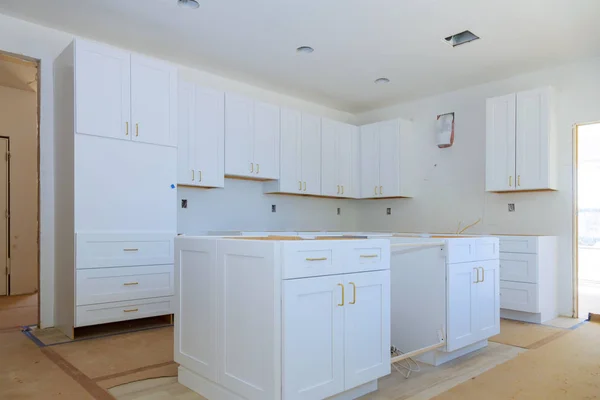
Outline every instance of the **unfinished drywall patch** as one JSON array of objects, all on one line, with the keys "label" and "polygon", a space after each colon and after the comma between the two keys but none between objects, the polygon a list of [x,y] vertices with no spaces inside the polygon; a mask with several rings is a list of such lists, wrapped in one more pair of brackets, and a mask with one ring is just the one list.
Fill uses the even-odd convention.
[{"label": "unfinished drywall patch", "polygon": [[[33,91],[27,91],[0,86],[0,136],[9,138],[10,152],[10,220],[9,236],[11,265],[10,295],[33,293],[38,292],[38,144],[37,121],[37,94]],[[0,210],[1,215],[5,210]]]}]

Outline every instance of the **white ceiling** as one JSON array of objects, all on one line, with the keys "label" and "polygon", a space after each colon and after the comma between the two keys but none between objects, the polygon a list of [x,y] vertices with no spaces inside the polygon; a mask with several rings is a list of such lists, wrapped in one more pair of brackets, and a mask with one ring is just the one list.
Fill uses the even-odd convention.
[{"label": "white ceiling", "polygon": [[[0,12],[66,31],[166,58],[228,77],[346,111],[358,112],[502,78],[545,67],[600,55],[600,0],[200,0],[200,9],[188,10],[177,7],[175,0],[1,0]],[[483,39],[457,48],[450,48],[441,38],[469,29]],[[296,54],[295,48],[302,45],[314,46],[315,52],[309,55]],[[392,81],[386,85],[374,85],[373,80],[384,75]]]}]

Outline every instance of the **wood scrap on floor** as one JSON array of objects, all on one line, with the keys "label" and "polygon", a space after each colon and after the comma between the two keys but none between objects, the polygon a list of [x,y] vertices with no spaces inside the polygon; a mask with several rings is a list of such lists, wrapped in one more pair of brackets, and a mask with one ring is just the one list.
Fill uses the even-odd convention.
[{"label": "wood scrap on floor", "polygon": [[500,334],[490,338],[489,341],[529,349],[534,349],[560,337],[568,332],[568,330],[560,328],[511,320],[505,319],[501,319]]}]

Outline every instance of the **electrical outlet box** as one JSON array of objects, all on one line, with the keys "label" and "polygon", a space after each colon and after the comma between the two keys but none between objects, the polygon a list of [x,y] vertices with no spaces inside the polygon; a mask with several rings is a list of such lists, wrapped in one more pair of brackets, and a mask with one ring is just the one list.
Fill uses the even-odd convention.
[{"label": "electrical outlet box", "polygon": [[274,214],[276,211],[276,205],[272,205],[271,208],[271,210]]},{"label": "electrical outlet box", "polygon": [[514,212],[515,210],[515,204],[513,203],[508,203],[508,211],[510,212]]},{"label": "electrical outlet box", "polygon": [[187,199],[182,199],[181,202],[181,208],[185,208],[183,209],[187,208],[188,203]]},{"label": "electrical outlet box", "polygon": [[338,207],[337,210],[337,215],[341,215],[341,208]]},{"label": "electrical outlet box", "polygon": [[392,213],[392,212],[391,208],[387,208],[386,213],[387,215],[391,215]]}]

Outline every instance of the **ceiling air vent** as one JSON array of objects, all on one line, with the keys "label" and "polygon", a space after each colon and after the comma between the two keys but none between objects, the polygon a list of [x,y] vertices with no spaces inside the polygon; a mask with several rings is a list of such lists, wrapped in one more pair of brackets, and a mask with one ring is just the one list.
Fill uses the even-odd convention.
[{"label": "ceiling air vent", "polygon": [[449,44],[453,47],[456,47],[476,40],[481,39],[471,32],[467,30],[460,33],[444,38],[445,42]]}]

